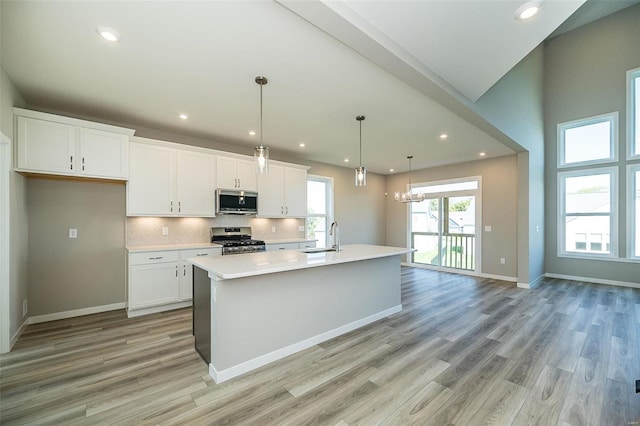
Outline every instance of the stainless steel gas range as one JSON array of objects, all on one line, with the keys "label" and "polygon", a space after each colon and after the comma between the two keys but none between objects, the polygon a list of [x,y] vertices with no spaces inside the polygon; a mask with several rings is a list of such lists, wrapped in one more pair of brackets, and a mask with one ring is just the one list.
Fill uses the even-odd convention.
[{"label": "stainless steel gas range", "polygon": [[222,255],[239,254],[266,251],[265,241],[252,239],[250,227],[213,227],[211,230],[211,242],[222,245]]}]

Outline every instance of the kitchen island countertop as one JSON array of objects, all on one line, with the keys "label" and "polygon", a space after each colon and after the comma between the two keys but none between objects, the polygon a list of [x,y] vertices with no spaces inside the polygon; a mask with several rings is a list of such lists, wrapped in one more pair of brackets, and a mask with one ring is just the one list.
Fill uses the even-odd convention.
[{"label": "kitchen island countertop", "polygon": [[319,251],[306,254],[304,249],[253,253],[233,256],[193,258],[189,260],[195,265],[208,272],[211,278],[222,279],[232,279],[303,269],[343,263],[353,262],[384,257],[400,255],[414,251],[414,249],[373,245],[356,244],[342,246],[340,252],[330,251],[325,252]]}]

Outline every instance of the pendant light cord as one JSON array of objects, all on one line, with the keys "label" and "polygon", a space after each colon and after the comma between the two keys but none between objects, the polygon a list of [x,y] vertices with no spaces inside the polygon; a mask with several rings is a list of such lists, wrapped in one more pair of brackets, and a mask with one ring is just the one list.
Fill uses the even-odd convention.
[{"label": "pendant light cord", "polygon": [[262,149],[263,145],[263,84],[260,84],[260,146]]},{"label": "pendant light cord", "polygon": [[360,128],[360,146],[359,159],[360,157],[359,164],[361,169],[362,165],[362,120],[359,120]]}]

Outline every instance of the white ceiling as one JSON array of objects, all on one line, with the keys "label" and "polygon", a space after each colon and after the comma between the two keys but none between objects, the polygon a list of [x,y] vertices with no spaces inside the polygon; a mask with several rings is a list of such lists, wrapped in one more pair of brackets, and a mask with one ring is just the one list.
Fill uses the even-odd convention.
[{"label": "white ceiling", "polygon": [[[210,1],[185,2],[171,1],[53,1],[1,1],[2,66],[30,106],[167,131],[245,146],[248,155],[260,136],[248,136],[248,132],[259,128],[259,87],[253,80],[258,75],[268,76],[269,84],[264,87],[264,141],[275,157],[284,152],[310,160],[344,166],[344,158],[350,158],[350,167],[358,164],[358,115],[363,115],[363,163],[370,171],[385,174],[408,169],[406,155],[414,155],[413,169],[477,159],[482,150],[490,157],[508,155],[514,151],[342,42],[345,38],[319,29],[308,15],[303,19],[297,7],[329,7],[355,28],[375,30],[379,42],[402,62],[409,55],[424,66],[425,76],[474,101],[559,26],[584,0],[547,2],[533,22],[518,22],[512,16],[521,2],[497,0],[465,1],[361,1],[338,2]],[[123,40],[111,45],[97,36],[96,28],[102,24],[117,29]],[[178,120],[177,113],[189,113],[188,121]],[[438,134],[449,133],[447,142],[439,141]]]}]

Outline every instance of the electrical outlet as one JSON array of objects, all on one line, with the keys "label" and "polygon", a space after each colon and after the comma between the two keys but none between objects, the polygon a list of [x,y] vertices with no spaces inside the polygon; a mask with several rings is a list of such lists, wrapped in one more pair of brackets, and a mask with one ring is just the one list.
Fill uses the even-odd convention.
[{"label": "electrical outlet", "polygon": [[69,238],[72,239],[76,239],[77,237],[77,229],[73,228],[70,228],[69,231]]},{"label": "electrical outlet", "polygon": [[23,302],[23,317],[26,316],[26,315],[28,311],[27,299],[24,299]]},{"label": "electrical outlet", "polygon": [[304,232],[305,230],[304,226],[298,226],[298,231],[300,232]]},{"label": "electrical outlet", "polygon": [[488,225],[487,224],[484,228],[485,232],[491,232],[492,230],[492,226]]},{"label": "electrical outlet", "polygon": [[506,259],[504,258],[500,258],[500,263],[504,265],[505,263],[506,265]]},{"label": "electrical outlet", "polygon": [[167,227],[162,227],[162,235],[164,236],[168,236],[169,234],[169,228]]},{"label": "electrical outlet", "polygon": [[274,233],[276,232],[276,226],[272,226],[271,228],[271,232]]}]

